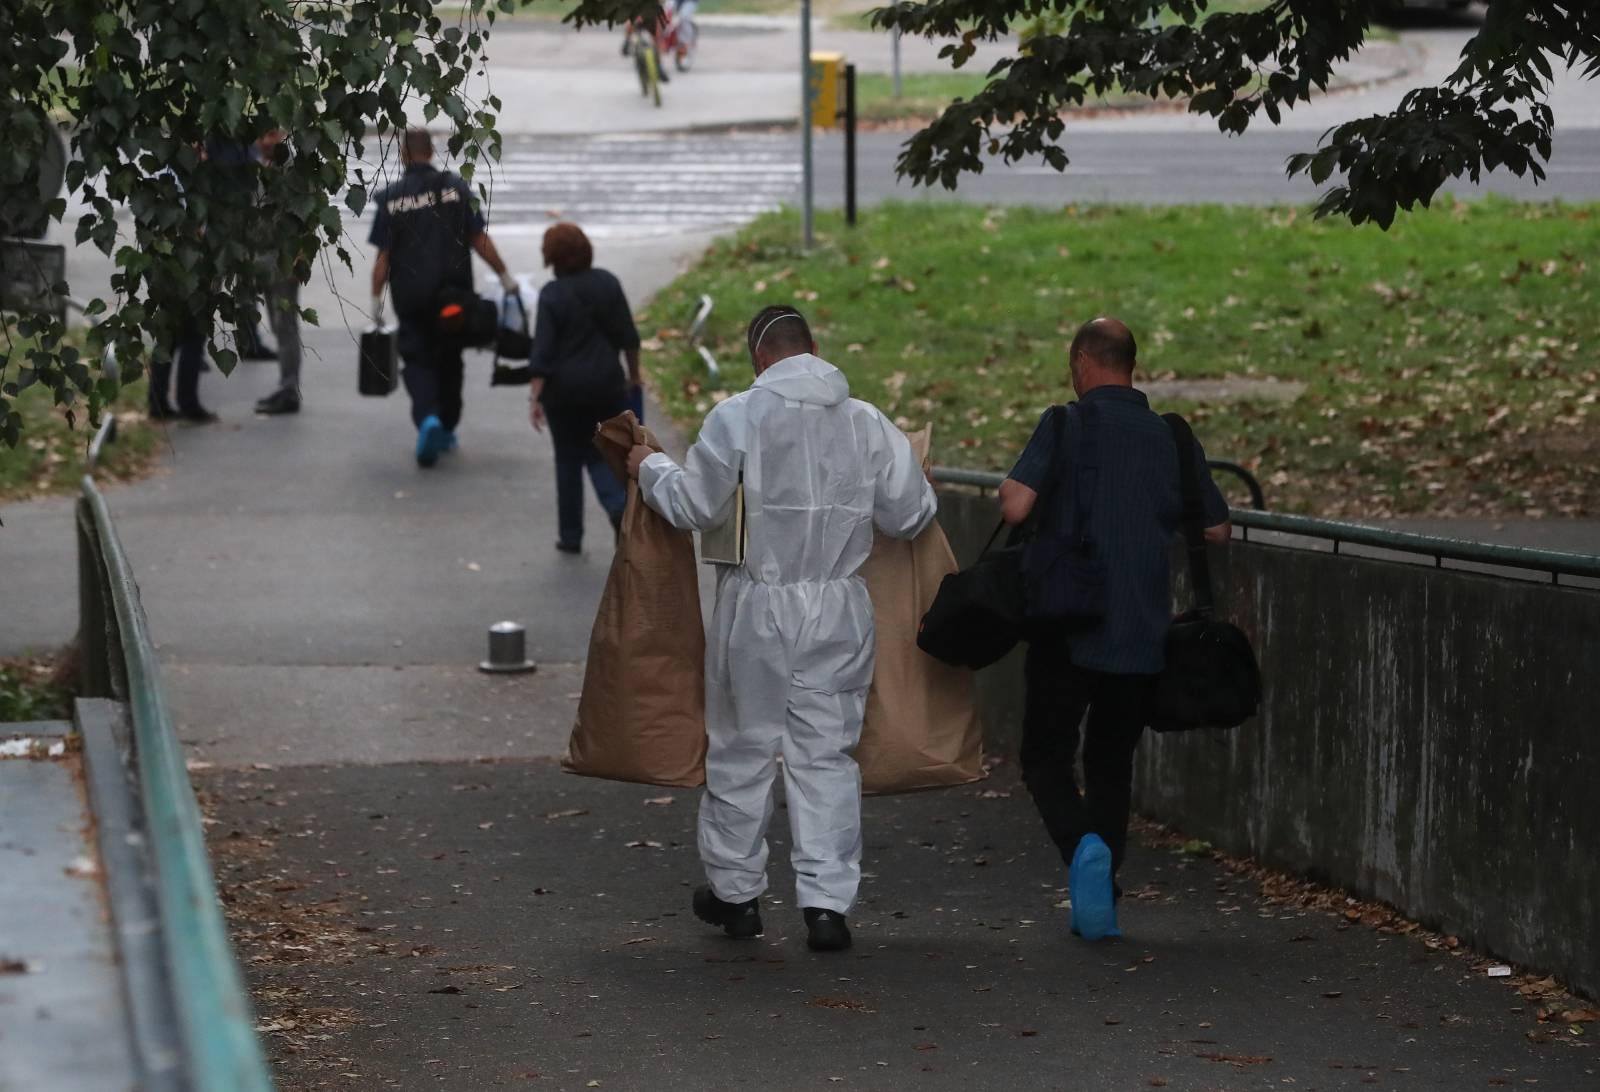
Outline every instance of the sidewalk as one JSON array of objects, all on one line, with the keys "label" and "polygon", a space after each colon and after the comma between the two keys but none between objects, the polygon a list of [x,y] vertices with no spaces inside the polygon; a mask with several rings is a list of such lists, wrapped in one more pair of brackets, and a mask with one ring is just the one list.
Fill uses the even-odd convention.
[{"label": "sidewalk", "polygon": [[976,787],[867,801],[865,879],[850,953],[808,953],[787,864],[786,812],[777,811],[764,939],[734,943],[689,913],[690,886],[700,881],[693,836],[698,793],[579,780],[546,761],[222,772],[199,779],[221,823],[211,829],[219,877],[283,1089],[535,1088],[632,1090],[951,1089],[1173,1090],[1595,1088],[1599,1061],[1582,1037],[1536,1020],[1537,1004],[1464,958],[1324,912],[1263,901],[1255,884],[1181,851],[1138,845],[1124,871],[1123,941],[1086,945],[1068,936],[1063,871],[1009,766]]}]

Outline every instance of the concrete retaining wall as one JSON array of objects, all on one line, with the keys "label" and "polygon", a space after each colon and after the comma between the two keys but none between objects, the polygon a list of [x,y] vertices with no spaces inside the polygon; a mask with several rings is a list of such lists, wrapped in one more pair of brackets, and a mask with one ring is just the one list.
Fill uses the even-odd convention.
[{"label": "concrete retaining wall", "polygon": [[[1235,542],[1214,559],[1219,607],[1251,635],[1261,660],[1267,692],[1261,717],[1234,733],[1147,736],[1140,752],[1134,797],[1138,810],[1227,849],[1385,901],[1411,917],[1510,960],[1555,973],[1591,996],[1600,996],[1600,593],[1523,580],[1271,545]],[[980,688],[992,746],[1012,758],[1021,724],[1020,656],[985,671]],[[963,564],[975,557],[994,524],[994,498],[946,493],[940,517]]]}]

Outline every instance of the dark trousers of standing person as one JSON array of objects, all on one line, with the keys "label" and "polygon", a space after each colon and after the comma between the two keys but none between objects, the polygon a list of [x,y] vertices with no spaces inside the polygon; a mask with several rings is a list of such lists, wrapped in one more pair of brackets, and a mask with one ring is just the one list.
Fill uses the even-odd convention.
[{"label": "dark trousers of standing person", "polygon": [[546,407],[546,416],[554,448],[557,492],[558,540],[564,547],[575,548],[581,544],[583,533],[583,473],[587,470],[598,500],[607,514],[614,529],[620,528],[627,493],[593,443],[597,424],[622,412],[624,405],[619,401],[615,406],[598,408]]},{"label": "dark trousers of standing person", "polygon": [[205,360],[205,341],[197,322],[188,317],[182,326],[178,342],[171,355],[165,359],[152,361],[148,397],[150,412],[156,416],[170,415],[172,408],[169,398],[174,359],[177,367],[176,394],[176,408],[178,413],[191,414],[203,412],[198,396],[199,379]]},{"label": "dark trousers of standing person", "polygon": [[402,377],[411,400],[411,414],[414,424],[419,428],[427,417],[436,416],[446,430],[454,432],[461,418],[464,369],[461,344],[454,339],[440,338],[425,323],[401,317],[396,345],[403,363]]},{"label": "dark trousers of standing person", "polygon": [[[1066,863],[1070,864],[1079,841],[1088,833],[1098,834],[1112,852],[1113,876],[1125,857],[1130,810],[1134,753],[1144,728],[1148,699],[1156,677],[1145,675],[1115,675],[1073,666],[1064,643],[1036,642],[1030,643],[1025,662],[1025,713],[1019,759],[1023,778],[1048,831]],[[1083,736],[1084,785],[1080,793],[1074,765],[1085,711],[1088,715]]]}]

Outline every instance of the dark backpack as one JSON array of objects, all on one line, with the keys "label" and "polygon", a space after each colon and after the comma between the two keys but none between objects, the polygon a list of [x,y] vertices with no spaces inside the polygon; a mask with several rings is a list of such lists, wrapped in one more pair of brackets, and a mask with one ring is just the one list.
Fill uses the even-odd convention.
[{"label": "dark backpack", "polygon": [[1149,726],[1156,731],[1166,732],[1205,728],[1234,728],[1255,714],[1261,701],[1261,681],[1258,663],[1247,636],[1236,625],[1214,618],[1214,602],[1203,530],[1204,519],[1193,433],[1187,422],[1178,414],[1165,414],[1178,446],[1180,479],[1184,510],[1182,523],[1194,596],[1194,608],[1175,619],[1167,634],[1164,667],[1155,684],[1149,708]]}]

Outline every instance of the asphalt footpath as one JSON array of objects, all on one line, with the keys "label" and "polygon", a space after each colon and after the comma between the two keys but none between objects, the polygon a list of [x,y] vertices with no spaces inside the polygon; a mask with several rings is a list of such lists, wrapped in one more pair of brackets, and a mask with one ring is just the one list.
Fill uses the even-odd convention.
[{"label": "asphalt footpath", "polygon": [[850,952],[810,954],[793,896],[783,809],[777,813],[763,938],[736,942],[694,920],[688,901],[699,874],[693,838],[697,793],[582,780],[547,760],[213,771],[200,778],[221,890],[283,1089],[1011,1089],[1462,1089],[1533,1086],[1570,1090],[1600,1088],[1596,1056],[1582,1034],[1540,1021],[1539,984],[1487,976],[1484,964],[1428,933],[1373,929],[1340,908],[1305,907],[1293,891],[1223,867],[1196,846],[1147,832],[1124,871],[1123,940],[1088,944],[1069,936],[1064,871],[1007,765],[977,786],[867,801],[865,875]]}]

